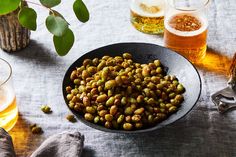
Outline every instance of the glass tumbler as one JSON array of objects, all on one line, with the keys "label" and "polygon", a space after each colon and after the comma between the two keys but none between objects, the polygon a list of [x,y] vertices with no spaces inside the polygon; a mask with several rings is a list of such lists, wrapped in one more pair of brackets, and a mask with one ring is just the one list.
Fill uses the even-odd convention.
[{"label": "glass tumbler", "polygon": [[183,55],[187,58],[193,63],[201,61],[205,57],[207,46],[207,31],[208,27],[207,12],[207,7],[209,3],[209,0],[167,0],[167,3],[164,24],[165,28],[164,35],[164,45],[169,48]]},{"label": "glass tumbler", "polygon": [[0,58],[0,127],[4,128],[6,131],[10,131],[14,126],[17,121],[18,117],[18,109],[16,104],[16,100],[15,93],[13,88],[12,79],[12,69],[9,63],[6,61]]},{"label": "glass tumbler", "polygon": [[133,26],[138,30],[145,33],[152,34],[158,34],[163,33],[164,29],[164,18],[165,4],[165,0],[131,0],[130,3],[130,13],[131,19],[130,19]]}]

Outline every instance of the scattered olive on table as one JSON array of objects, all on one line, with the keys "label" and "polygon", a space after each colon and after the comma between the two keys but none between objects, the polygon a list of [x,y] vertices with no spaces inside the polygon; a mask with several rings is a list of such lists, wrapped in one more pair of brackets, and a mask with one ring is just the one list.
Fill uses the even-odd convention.
[{"label": "scattered olive on table", "polygon": [[41,127],[34,123],[35,124],[31,124],[30,127],[32,133],[35,134],[39,134],[43,133],[43,131]]},{"label": "scattered olive on table", "polygon": [[76,119],[74,115],[70,114],[66,116],[66,118],[68,121],[73,123],[76,122]]},{"label": "scattered olive on table", "polygon": [[66,87],[67,98],[69,107],[83,116],[85,120],[105,127],[110,129],[131,130],[136,130],[151,127],[164,120],[177,111],[184,99],[183,94],[185,90],[184,86],[180,83],[176,77],[166,74],[160,61],[158,60],[145,64],[141,64],[134,61],[130,53],[123,53],[123,55],[114,57],[108,56],[103,56],[102,58],[86,59],[83,61],[83,65],[73,70],[70,76],[71,84],[73,85]]},{"label": "scattered olive on table", "polygon": [[42,111],[46,114],[52,113],[52,112],[51,108],[47,105],[42,105],[41,107],[41,111]]}]

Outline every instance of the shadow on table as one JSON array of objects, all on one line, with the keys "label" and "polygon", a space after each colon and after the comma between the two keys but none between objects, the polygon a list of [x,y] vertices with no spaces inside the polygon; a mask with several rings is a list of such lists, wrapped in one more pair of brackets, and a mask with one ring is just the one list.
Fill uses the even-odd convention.
[{"label": "shadow on table", "polygon": [[232,126],[234,120],[232,119],[233,113],[230,113],[228,116],[224,115],[220,115],[216,110],[210,113],[201,111],[201,109],[197,109],[190,113],[189,115],[173,124],[169,125],[162,129],[147,133],[130,135],[117,135],[113,137],[118,141],[122,139],[121,141],[126,140],[125,144],[123,143],[122,149],[126,151],[127,156],[135,156],[135,154],[139,154],[138,156],[152,157],[156,156],[160,157],[173,156],[179,157],[180,156],[196,157],[219,156],[234,156],[236,152],[233,147],[229,147],[236,144],[235,139],[236,135],[234,126]]},{"label": "shadow on table", "polygon": [[41,136],[39,135],[33,135],[29,128],[30,125],[29,122],[20,115],[19,116],[18,121],[14,127],[9,133],[11,136],[13,140],[14,148],[16,152],[17,156],[21,157],[25,156],[25,157],[30,155],[39,145],[43,140],[43,138],[37,138],[34,136]]},{"label": "shadow on table", "polygon": [[227,75],[228,75],[230,67],[230,65],[232,61],[232,59],[225,55],[224,55],[216,50],[212,48],[208,47],[206,55],[204,59],[200,62],[195,64],[198,68],[208,71],[213,72],[218,74]]},{"label": "shadow on table", "polygon": [[58,61],[56,60],[60,57],[57,58],[57,55],[53,48],[53,50],[49,50],[49,49],[45,47],[41,44],[34,40],[31,40],[29,46],[28,46],[24,49],[20,51],[13,53],[9,53],[10,55],[14,55],[14,56],[19,58],[22,59],[29,61],[34,61],[42,63],[47,63],[45,64],[51,63],[48,65],[52,65],[57,63]]},{"label": "shadow on table", "polygon": [[85,146],[83,149],[82,155],[80,156],[85,157],[95,157],[95,151],[94,150],[90,148]]}]

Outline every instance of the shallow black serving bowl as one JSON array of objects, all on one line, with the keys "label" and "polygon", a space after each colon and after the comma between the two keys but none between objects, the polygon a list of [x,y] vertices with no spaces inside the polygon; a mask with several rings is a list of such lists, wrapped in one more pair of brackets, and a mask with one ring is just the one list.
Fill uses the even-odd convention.
[{"label": "shallow black serving bowl", "polygon": [[63,84],[63,94],[65,101],[68,107],[68,102],[66,98],[66,93],[65,88],[69,85],[71,85],[70,76],[71,72],[77,67],[82,65],[84,59],[88,58],[92,59],[96,57],[100,58],[105,55],[115,56],[120,55],[125,52],[130,52],[133,56],[133,60],[140,63],[147,63],[155,59],[159,59],[166,69],[166,72],[169,74],[176,75],[180,82],[185,86],[186,90],[184,94],[185,101],[182,104],[178,111],[170,116],[165,120],[158,124],[150,128],[139,130],[129,131],[108,129],[102,126],[86,121],[83,116],[72,110],[73,114],[82,122],[87,125],[93,128],[103,131],[117,133],[137,133],[153,131],[163,127],[174,122],[183,117],[192,109],[198,100],[200,96],[201,88],[201,80],[199,75],[197,71],[193,65],[185,58],[177,53],[172,51],[168,49],[157,45],[145,43],[120,43],[106,46],[91,51],[76,60],[69,68],[66,73],[64,77]]}]

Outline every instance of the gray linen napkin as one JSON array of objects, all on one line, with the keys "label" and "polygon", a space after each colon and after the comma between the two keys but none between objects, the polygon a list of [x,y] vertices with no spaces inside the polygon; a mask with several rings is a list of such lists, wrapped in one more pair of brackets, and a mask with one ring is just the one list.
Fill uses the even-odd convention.
[{"label": "gray linen napkin", "polygon": [[[82,153],[84,141],[84,136],[82,135],[78,132],[64,132],[52,136],[45,140],[41,145],[30,157],[80,157]],[[8,133],[1,128],[0,129],[0,157],[15,157],[14,146],[13,148],[12,140]]]},{"label": "gray linen napkin", "polygon": [[50,137],[45,141],[41,144],[41,146],[29,157],[80,157],[82,152],[84,139],[84,136],[82,135],[78,132],[62,132],[64,133],[57,134]]},{"label": "gray linen napkin", "polygon": [[7,133],[4,129],[0,128],[0,157],[13,157],[17,156],[15,154],[13,145],[11,136]]}]

